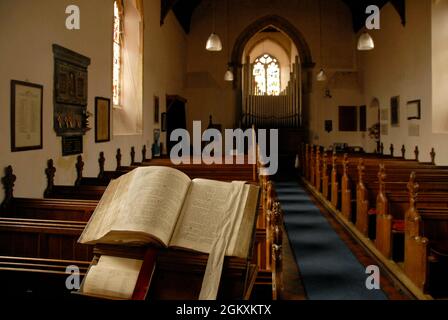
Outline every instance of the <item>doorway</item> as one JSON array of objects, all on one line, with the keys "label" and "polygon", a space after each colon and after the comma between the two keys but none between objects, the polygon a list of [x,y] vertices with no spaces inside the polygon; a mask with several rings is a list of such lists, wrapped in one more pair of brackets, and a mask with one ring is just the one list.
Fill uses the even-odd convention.
[{"label": "doorway", "polygon": [[369,134],[370,142],[368,146],[368,150],[373,150],[378,153],[380,152],[381,138],[381,114],[380,103],[378,99],[374,98],[371,102],[368,109],[368,114],[367,118],[369,119],[369,130],[368,128]]},{"label": "doorway", "polygon": [[169,155],[172,148],[178,142],[174,141],[174,142],[170,141],[170,137],[172,132],[177,129],[186,129],[186,106],[187,100],[184,98],[177,95],[166,95],[166,104],[167,108],[166,115],[166,121],[167,143],[167,151]]}]

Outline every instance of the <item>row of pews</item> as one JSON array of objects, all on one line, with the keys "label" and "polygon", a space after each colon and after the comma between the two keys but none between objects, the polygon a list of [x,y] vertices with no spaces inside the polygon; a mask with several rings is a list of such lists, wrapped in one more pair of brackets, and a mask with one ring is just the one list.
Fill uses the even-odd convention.
[{"label": "row of pews", "polygon": [[325,151],[322,147],[302,145],[300,155],[300,172],[305,183],[330,210],[336,213],[337,218],[369,249],[416,297],[424,298],[430,295],[435,298],[448,296],[448,213],[448,167],[435,165],[435,150],[431,151],[431,162],[426,163],[419,162],[419,150],[416,146],[414,160],[405,160],[405,150],[403,146],[401,157],[394,157],[394,148],[392,144],[390,155],[376,154],[339,154]]},{"label": "row of pews", "polygon": [[168,158],[146,159],[146,147],[142,148],[142,162],[135,162],[135,149],[131,147],[131,162],[129,166],[121,165],[121,149],[116,150],[116,171],[106,171],[104,153],[100,153],[98,158],[99,172],[97,177],[83,177],[84,163],[82,157],[78,156],[75,167],[76,171],[76,179],[73,185],[55,185],[56,169],[52,160],[48,160],[45,172],[47,183],[42,199],[19,198],[14,196],[14,184],[17,178],[11,166],[6,167],[4,176],[1,180],[5,191],[5,196],[0,209],[0,281],[7,285],[8,290],[12,295],[19,296],[27,295],[49,297],[73,296],[65,286],[67,275],[65,268],[71,265],[79,266],[81,278],[85,273],[93,255],[92,247],[76,243],[95,209],[109,182],[140,166],[169,166],[181,170],[191,178],[201,178],[225,181],[242,180],[259,185],[261,189],[260,201],[252,262],[257,265],[258,271],[254,290],[271,294],[273,298],[280,298],[282,267],[281,255],[282,247],[281,209],[276,197],[273,183],[267,177],[258,175],[261,167],[246,164],[224,165],[173,165]]}]

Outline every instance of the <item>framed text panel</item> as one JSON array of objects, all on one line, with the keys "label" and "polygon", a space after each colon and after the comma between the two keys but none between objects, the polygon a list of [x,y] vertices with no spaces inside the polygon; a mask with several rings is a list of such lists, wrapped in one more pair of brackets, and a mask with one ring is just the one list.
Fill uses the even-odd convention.
[{"label": "framed text panel", "polygon": [[11,151],[14,152],[39,149],[42,149],[43,145],[43,87],[42,85],[13,80],[11,82]]}]

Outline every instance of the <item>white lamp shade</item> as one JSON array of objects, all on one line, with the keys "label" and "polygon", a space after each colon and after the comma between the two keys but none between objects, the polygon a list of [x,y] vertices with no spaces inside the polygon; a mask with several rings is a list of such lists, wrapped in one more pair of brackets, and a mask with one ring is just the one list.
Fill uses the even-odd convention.
[{"label": "white lamp shade", "polygon": [[229,69],[228,69],[225,74],[224,76],[224,80],[227,81],[231,82],[232,81],[234,80],[234,76],[232,71]]},{"label": "white lamp shade", "polygon": [[359,38],[358,43],[358,47],[357,45],[358,50],[362,51],[366,51],[374,49],[375,46],[372,38],[367,32],[363,32]]},{"label": "white lamp shade", "polygon": [[322,68],[317,75],[316,79],[318,80],[316,81],[322,82],[327,80],[327,76],[324,70]]},{"label": "white lamp shade", "polygon": [[206,44],[206,49],[209,51],[221,51],[222,49],[222,43],[219,37],[216,33],[213,32],[209,37]]}]

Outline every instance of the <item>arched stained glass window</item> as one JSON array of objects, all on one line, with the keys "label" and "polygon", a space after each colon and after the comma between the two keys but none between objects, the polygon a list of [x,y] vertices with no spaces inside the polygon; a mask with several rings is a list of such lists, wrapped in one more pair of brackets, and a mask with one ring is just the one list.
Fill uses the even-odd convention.
[{"label": "arched stained glass window", "polygon": [[122,81],[122,64],[123,26],[123,9],[122,0],[114,0],[114,9],[113,44],[113,102],[114,106],[121,106]]},{"label": "arched stained glass window", "polygon": [[253,66],[253,70],[252,74],[255,87],[255,95],[267,95],[274,96],[279,95],[281,90],[280,81],[280,66],[276,58],[268,54],[264,54],[255,60]]}]

